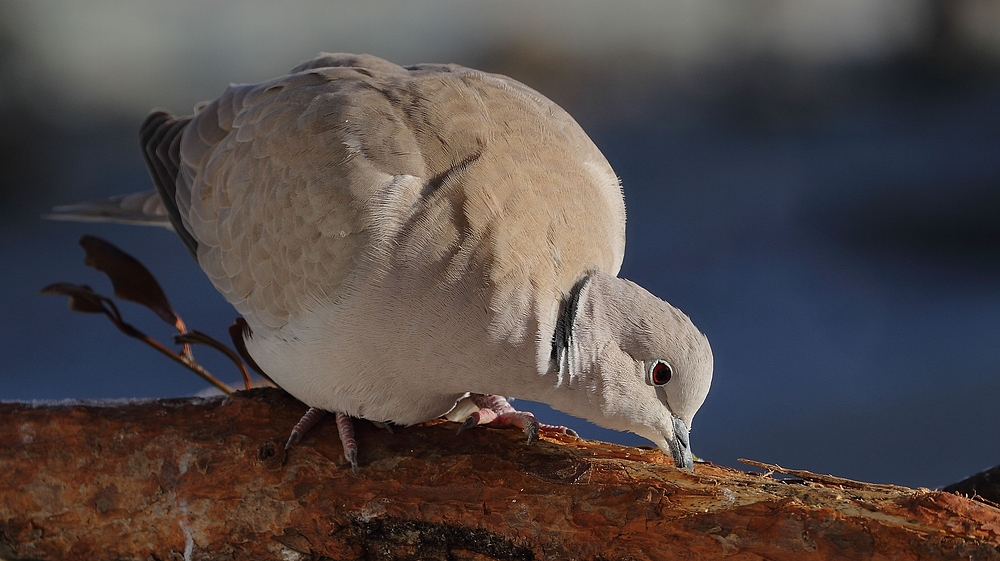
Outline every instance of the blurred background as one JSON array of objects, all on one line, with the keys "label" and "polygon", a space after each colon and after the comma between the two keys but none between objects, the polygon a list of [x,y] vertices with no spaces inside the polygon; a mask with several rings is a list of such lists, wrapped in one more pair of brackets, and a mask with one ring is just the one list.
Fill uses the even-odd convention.
[{"label": "blurred background", "polygon": [[[140,343],[127,339],[102,317],[71,312],[62,297],[35,295],[53,281],[85,283],[110,294],[108,279],[83,265],[77,240],[84,232],[104,237],[137,257],[155,273],[188,325],[228,341],[226,329],[235,316],[170,232],[147,228],[46,222],[38,217],[51,206],[151,188],[136,142],[138,124],[153,106],[187,114],[199,100],[215,98],[231,82],[254,82],[278,75],[320,51],[370,52],[398,63],[454,62],[511,75],[556,100],[580,121],[622,178],[629,215],[627,252],[622,274],[686,311],[712,341],[716,360],[715,384],[691,432],[696,455],[734,467],[740,457],[876,482],[939,487],[1000,462],[1000,4],[993,0],[673,0],[468,2],[452,0],[361,2],[268,2],[4,0],[0,7],[0,400],[189,396],[206,384]],[[536,405],[525,404],[547,422],[570,424],[584,436],[634,444],[646,443],[640,437],[607,431]],[[144,309],[123,303],[125,318],[163,341],[172,331]],[[235,382],[233,367],[206,349],[195,352],[216,375]]]}]

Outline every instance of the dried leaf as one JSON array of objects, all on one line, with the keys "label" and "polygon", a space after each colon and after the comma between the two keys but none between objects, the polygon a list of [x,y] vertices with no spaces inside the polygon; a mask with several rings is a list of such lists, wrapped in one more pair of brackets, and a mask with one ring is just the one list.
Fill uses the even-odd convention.
[{"label": "dried leaf", "polygon": [[110,278],[116,297],[138,303],[150,309],[168,324],[177,327],[179,331],[184,331],[182,323],[173,309],[159,284],[150,272],[136,259],[110,243],[94,236],[84,235],[79,242],[86,252],[85,264],[103,272]]},{"label": "dried leaf", "polygon": [[94,292],[90,286],[86,285],[77,285],[69,283],[56,283],[47,286],[40,290],[38,294],[51,294],[69,296],[69,306],[72,310],[85,313],[104,313],[108,315],[109,311],[105,304],[107,299]]},{"label": "dried leaf", "polygon": [[[184,323],[174,311],[157,281],[140,262],[108,242],[86,234],[79,242],[86,252],[85,264],[106,273],[111,280],[117,296],[143,305],[155,312],[160,318],[177,328],[183,334],[187,331]],[[90,286],[67,283],[55,283],[42,288],[38,294],[55,294],[69,297],[70,308],[80,312],[105,314],[119,330],[128,336],[140,340],[189,369],[226,394],[230,394],[233,390],[213,376],[193,359],[188,342],[183,342],[183,350],[179,355],[124,321],[117,307],[111,299],[96,293]],[[238,362],[235,352],[226,349],[229,355]],[[250,377],[240,363],[246,381]]]}]

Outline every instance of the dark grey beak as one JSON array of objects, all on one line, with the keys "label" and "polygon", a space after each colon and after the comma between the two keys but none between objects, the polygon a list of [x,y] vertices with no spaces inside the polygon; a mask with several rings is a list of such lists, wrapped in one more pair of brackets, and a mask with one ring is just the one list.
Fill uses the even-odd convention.
[{"label": "dark grey beak", "polygon": [[674,462],[677,467],[693,470],[693,456],[690,448],[688,427],[677,417],[672,415],[673,438],[667,442]]}]

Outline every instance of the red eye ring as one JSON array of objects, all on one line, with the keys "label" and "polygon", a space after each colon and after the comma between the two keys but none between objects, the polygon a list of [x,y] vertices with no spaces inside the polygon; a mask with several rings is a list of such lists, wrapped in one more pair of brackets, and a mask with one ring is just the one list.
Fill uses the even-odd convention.
[{"label": "red eye ring", "polygon": [[655,386],[662,386],[668,383],[671,379],[673,374],[672,367],[667,363],[663,361],[656,361],[652,366],[650,370],[650,382]]}]

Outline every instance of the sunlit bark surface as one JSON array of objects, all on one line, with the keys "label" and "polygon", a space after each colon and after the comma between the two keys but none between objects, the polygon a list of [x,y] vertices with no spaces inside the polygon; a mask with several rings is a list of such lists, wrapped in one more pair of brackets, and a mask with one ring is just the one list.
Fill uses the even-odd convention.
[{"label": "sunlit bark surface", "polygon": [[456,436],[454,423],[440,422],[388,432],[358,421],[361,470],[354,476],[346,466],[332,417],[325,419],[286,454],[282,444],[305,407],[279,390],[260,389],[221,398],[90,404],[0,404],[0,558],[7,559],[650,559],[1000,559],[1000,510],[950,493],[865,484],[799,472],[806,480],[785,480],[704,464],[696,465],[693,473],[676,469],[660,452],[548,435],[529,447],[518,430],[481,428]]}]

